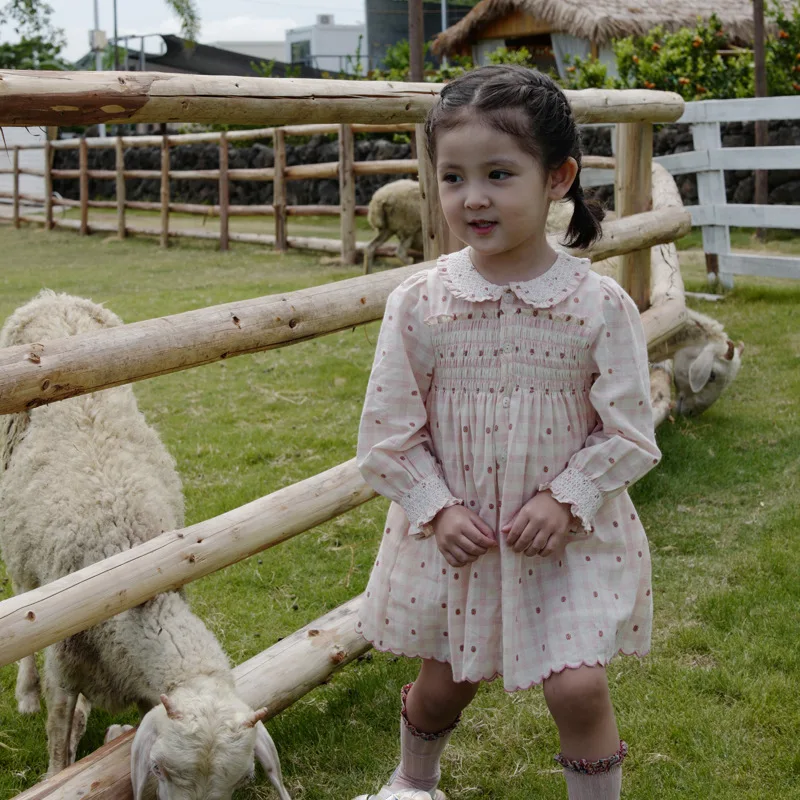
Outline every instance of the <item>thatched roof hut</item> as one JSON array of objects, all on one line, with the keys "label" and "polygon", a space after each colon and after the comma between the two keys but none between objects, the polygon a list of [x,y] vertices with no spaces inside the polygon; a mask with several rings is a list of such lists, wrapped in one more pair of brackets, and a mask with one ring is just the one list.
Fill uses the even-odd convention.
[{"label": "thatched roof hut", "polygon": [[[433,43],[433,52],[443,55],[469,52],[471,46],[482,39],[512,38],[515,30],[522,35],[545,34],[566,34],[592,43],[592,49],[607,45],[612,39],[644,34],[659,24],[670,31],[697,24],[698,16],[706,20],[713,14],[717,15],[731,38],[747,42],[753,39],[753,0],[481,0],[463,19],[440,34]],[[788,12],[792,7],[792,0],[780,0]]]}]

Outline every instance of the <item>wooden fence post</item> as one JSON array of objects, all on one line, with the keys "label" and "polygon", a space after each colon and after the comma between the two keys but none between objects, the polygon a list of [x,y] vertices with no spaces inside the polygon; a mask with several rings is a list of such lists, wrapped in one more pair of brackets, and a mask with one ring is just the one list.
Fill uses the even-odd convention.
[{"label": "wooden fence post", "polygon": [[89,188],[88,165],[88,144],[85,137],[82,137],[79,142],[79,187],[80,209],[80,235],[88,235],[89,231]]},{"label": "wooden fence post", "polygon": [[[615,207],[618,218],[650,210],[652,206],[652,177],[653,127],[650,122],[637,123],[621,123],[617,125],[615,188]],[[650,249],[627,254],[621,257],[620,282],[623,288],[633,299],[640,311],[646,310],[650,304]]]},{"label": "wooden fence post", "polygon": [[126,185],[124,175],[124,150],[122,136],[117,136],[115,142],[116,191],[117,207],[118,233],[118,238],[123,240],[126,236]]},{"label": "wooden fence post", "polygon": [[228,140],[225,132],[220,132],[219,147],[219,209],[220,229],[219,250],[224,251],[229,250],[229,219],[230,185],[228,170],[229,163]]},{"label": "wooden fence post", "polygon": [[44,149],[44,168],[45,190],[45,230],[51,230],[54,228],[53,213],[53,195],[52,170],[54,151],[50,142],[50,130],[48,127],[48,134],[45,140]]},{"label": "wooden fence post", "polygon": [[[725,225],[707,225],[702,228],[708,283],[714,285],[718,279],[725,288],[733,288],[733,274],[722,275],[719,265],[719,256],[730,253],[729,227]],[[697,172],[698,205],[703,206],[725,205],[727,201],[724,176],[724,170]],[[696,123],[691,126],[694,149],[710,151],[722,149],[720,122]]]},{"label": "wooden fence post", "polygon": [[165,132],[162,137],[161,150],[161,188],[160,193],[161,215],[161,222],[160,245],[163,248],[169,248],[169,218],[170,186],[169,179],[170,157],[168,137]]},{"label": "wooden fence post", "polygon": [[354,136],[352,126],[348,124],[341,124],[339,128],[339,176],[341,243],[341,256],[342,264],[349,265],[356,263],[355,187],[354,160]]},{"label": "wooden fence post", "polygon": [[15,146],[13,150],[13,224],[16,229],[20,228],[20,206],[19,189],[20,185],[19,166],[19,148]]},{"label": "wooden fence post", "polygon": [[273,202],[275,221],[275,249],[280,252],[285,252],[287,248],[286,182],[285,170],[286,166],[285,133],[282,128],[275,128],[273,139],[274,161],[273,196]]},{"label": "wooden fence post", "polygon": [[439,200],[438,187],[434,165],[430,161],[425,143],[424,124],[416,124],[414,134],[417,143],[418,171],[421,199],[421,210],[424,250],[424,257],[426,261],[435,259],[441,254],[451,252],[457,248],[457,240],[452,236],[449,228],[444,218]]}]

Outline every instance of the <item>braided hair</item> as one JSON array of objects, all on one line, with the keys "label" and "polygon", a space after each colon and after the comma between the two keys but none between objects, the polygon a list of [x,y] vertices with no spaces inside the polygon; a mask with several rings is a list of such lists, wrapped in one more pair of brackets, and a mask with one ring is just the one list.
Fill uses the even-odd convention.
[{"label": "braided hair", "polygon": [[566,196],[573,200],[574,210],[563,244],[568,247],[587,248],[603,234],[600,225],[605,213],[598,202],[586,198],[580,183],[581,159],[580,135],[565,94],[552,79],[540,72],[514,65],[488,65],[468,72],[445,85],[425,121],[426,144],[431,160],[435,163],[437,131],[455,128],[476,114],[486,124],[517,139],[522,149],[530,154],[548,171],[558,169],[570,156],[579,164],[576,177]]}]

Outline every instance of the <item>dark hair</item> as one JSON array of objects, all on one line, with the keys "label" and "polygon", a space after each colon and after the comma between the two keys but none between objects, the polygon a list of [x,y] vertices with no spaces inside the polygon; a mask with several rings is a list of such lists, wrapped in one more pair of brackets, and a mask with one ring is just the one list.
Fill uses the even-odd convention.
[{"label": "dark hair", "polygon": [[489,65],[466,73],[445,85],[425,121],[426,144],[431,160],[435,162],[437,130],[454,128],[466,121],[465,111],[474,112],[488,125],[519,140],[520,146],[548,170],[558,169],[570,156],[578,162],[578,173],[567,195],[574,202],[574,211],[563,243],[569,247],[586,248],[602,235],[600,223],[605,215],[600,203],[585,198],[580,182],[581,158],[580,135],[565,95],[552,79],[540,72],[514,65]]}]

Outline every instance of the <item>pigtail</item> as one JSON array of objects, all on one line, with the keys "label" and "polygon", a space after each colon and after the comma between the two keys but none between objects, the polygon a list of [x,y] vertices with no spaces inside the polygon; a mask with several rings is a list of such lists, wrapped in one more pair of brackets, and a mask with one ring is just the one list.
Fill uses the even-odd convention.
[{"label": "pigtail", "polygon": [[580,184],[580,177],[578,173],[567,195],[574,203],[574,211],[565,235],[565,239],[563,243],[566,247],[583,249],[587,248],[602,236],[601,222],[605,216],[605,212],[600,203],[593,199],[587,200]]}]

